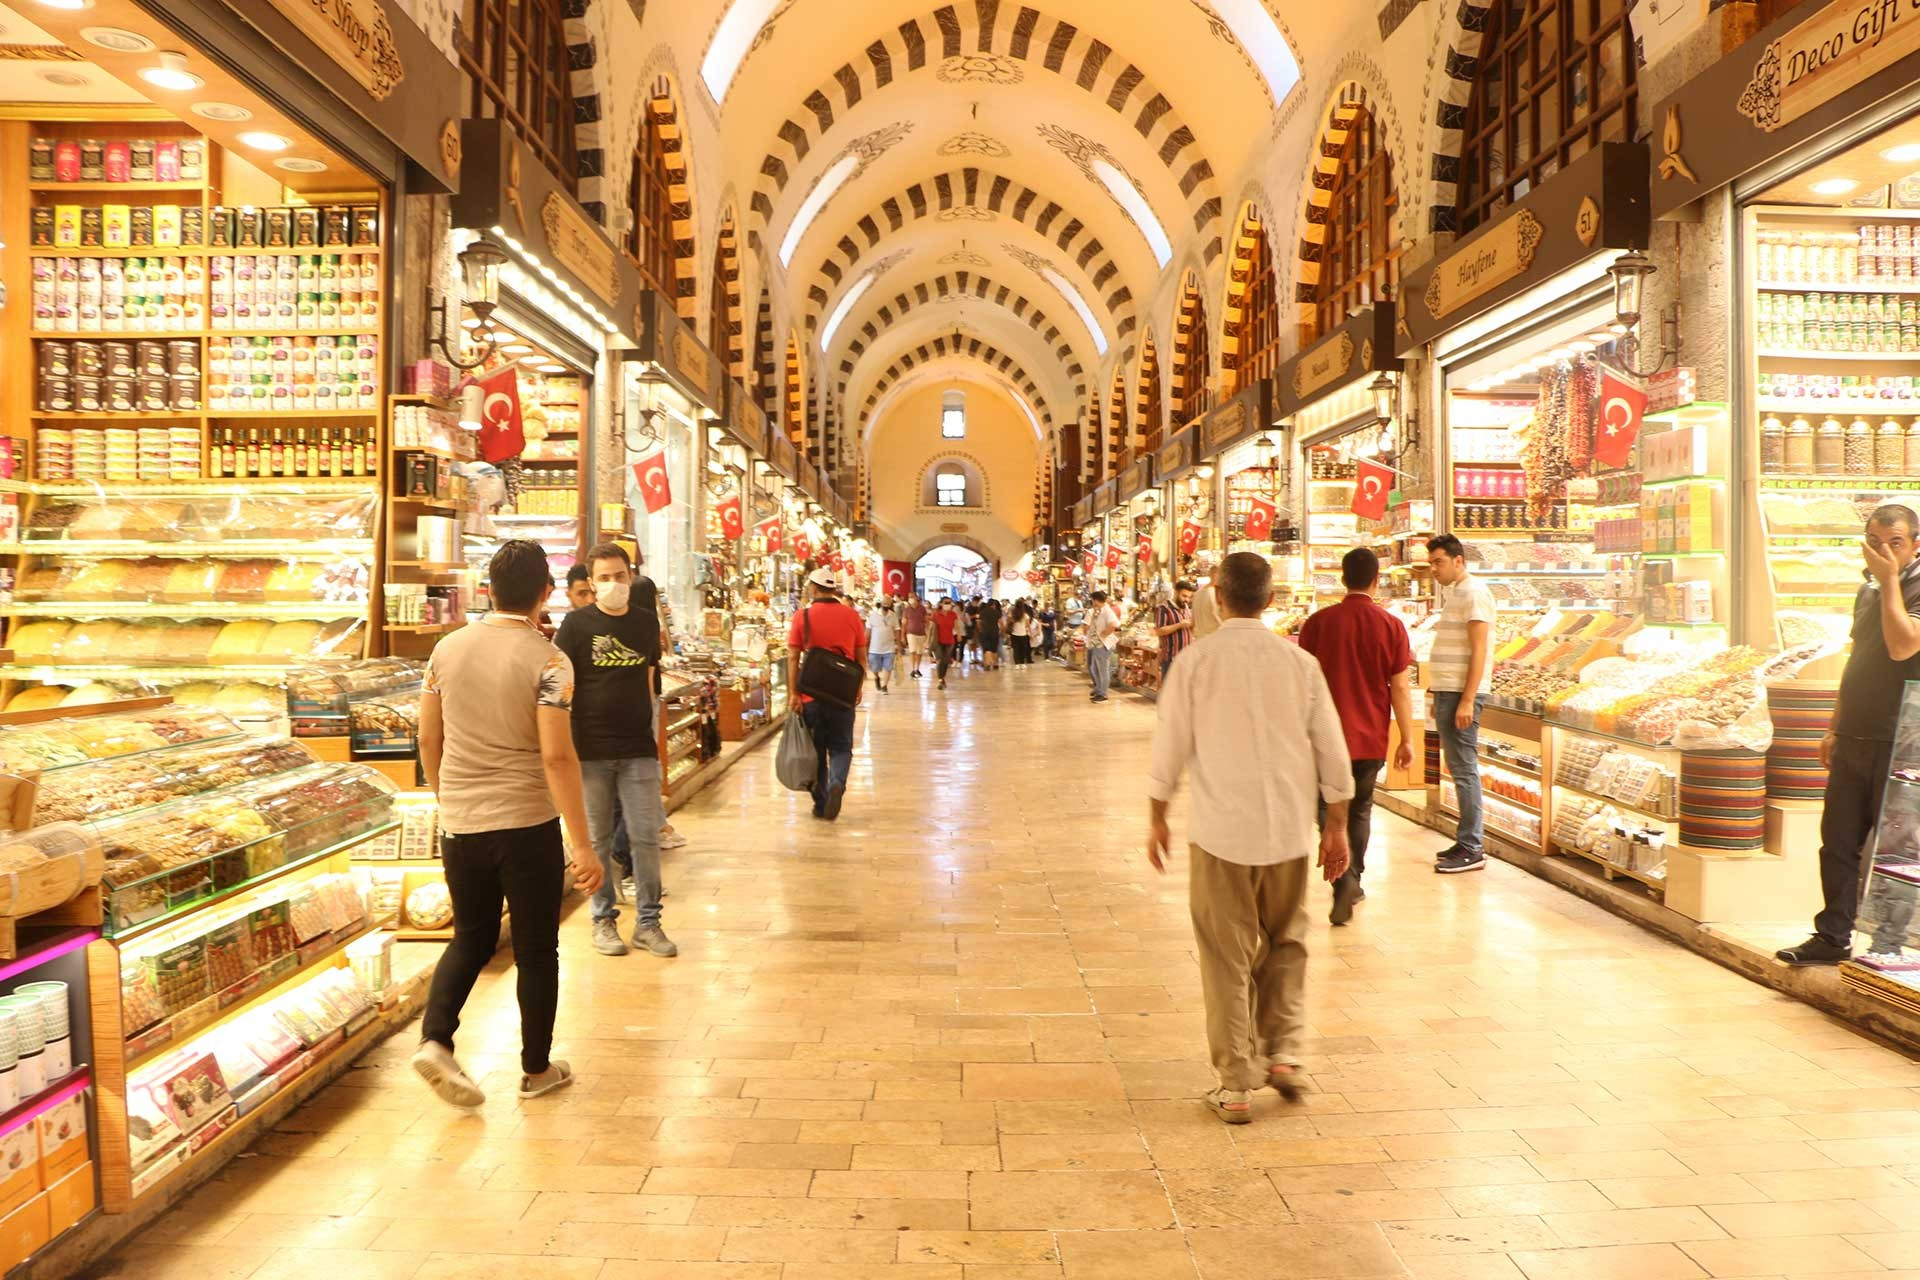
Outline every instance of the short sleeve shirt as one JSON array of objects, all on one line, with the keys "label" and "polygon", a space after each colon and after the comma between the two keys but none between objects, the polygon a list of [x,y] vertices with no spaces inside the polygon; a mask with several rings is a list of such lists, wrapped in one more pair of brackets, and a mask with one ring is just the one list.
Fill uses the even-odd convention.
[{"label": "short sleeve shirt", "polygon": [[462,835],[539,826],[558,817],[546,780],[538,731],[537,708],[571,709],[574,679],[571,662],[526,621],[494,613],[447,636],[432,650],[426,674],[426,690],[440,699],[445,740],[438,793],[440,826],[450,834]]},{"label": "short sleeve shirt", "polygon": [[874,654],[893,654],[896,647],[894,614],[890,610],[880,607],[876,607],[869,611],[866,624],[869,631],[868,652]]},{"label": "short sleeve shirt", "polygon": [[1319,661],[1340,717],[1352,760],[1386,760],[1388,753],[1392,678],[1412,665],[1413,659],[1407,629],[1400,619],[1364,594],[1351,594],[1335,605],[1317,612],[1307,619],[1299,634],[1299,645]]},{"label": "short sleeve shirt", "polygon": [[[805,648],[824,648],[856,662],[863,660],[864,629],[860,614],[850,606],[836,602],[819,601],[795,613],[790,624],[788,642],[791,649],[804,658]],[[798,695],[800,703],[812,702],[806,695]]]},{"label": "short sleeve shirt", "polygon": [[931,616],[931,620],[938,643],[945,645],[954,644],[961,633],[959,627],[962,616],[957,611],[943,610],[935,610]]},{"label": "short sleeve shirt", "polygon": [[[1862,585],[1855,602],[1851,652],[1842,674],[1833,729],[1837,735],[1879,742],[1893,742],[1906,681],[1920,678],[1920,656],[1897,663],[1890,657],[1880,619],[1881,593],[1876,581]],[[1920,618],[1920,562],[1910,563],[1898,581],[1907,614]]]},{"label": "short sleeve shirt", "polygon": [[1471,622],[1489,623],[1488,654],[1478,693],[1490,693],[1492,678],[1492,626],[1497,616],[1497,606],[1489,587],[1469,573],[1456,585],[1440,588],[1440,612],[1429,662],[1429,687],[1436,691],[1464,692],[1472,650],[1467,626]]},{"label": "short sleeve shirt", "polygon": [[[1195,638],[1193,630],[1190,626],[1159,637],[1159,655],[1162,667],[1169,665]],[[1190,609],[1168,602],[1156,606],[1155,619],[1156,628],[1172,626],[1182,622],[1191,622],[1193,616]]]}]

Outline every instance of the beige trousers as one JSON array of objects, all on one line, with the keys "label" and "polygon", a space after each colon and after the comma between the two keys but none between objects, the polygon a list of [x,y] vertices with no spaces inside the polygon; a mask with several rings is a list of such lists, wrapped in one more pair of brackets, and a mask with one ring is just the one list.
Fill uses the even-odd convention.
[{"label": "beige trousers", "polygon": [[1197,845],[1190,845],[1190,903],[1202,980],[1210,1055],[1221,1086],[1230,1090],[1263,1088],[1271,1064],[1297,1064],[1304,1023],[1307,917],[1304,900],[1314,859],[1303,857],[1268,866],[1248,866],[1216,858]]}]

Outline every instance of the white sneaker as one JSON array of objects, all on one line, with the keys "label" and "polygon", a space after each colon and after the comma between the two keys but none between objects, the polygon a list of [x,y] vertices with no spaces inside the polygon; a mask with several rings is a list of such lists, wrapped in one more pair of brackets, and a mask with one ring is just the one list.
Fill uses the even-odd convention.
[{"label": "white sneaker", "polygon": [[662,850],[678,849],[686,846],[688,842],[686,837],[676,830],[666,828],[659,836],[658,847]]},{"label": "white sneaker", "polygon": [[477,1108],[485,1103],[485,1095],[459,1064],[450,1050],[436,1041],[423,1041],[411,1058],[411,1064],[416,1073],[431,1086],[442,1099],[451,1105],[462,1108]]},{"label": "white sneaker", "polygon": [[636,927],[632,935],[633,946],[660,957],[674,957],[678,955],[677,945],[673,943],[659,926]]},{"label": "white sneaker", "polygon": [[612,956],[623,956],[628,954],[629,949],[620,936],[616,919],[608,917],[592,921],[592,943],[596,951],[603,955]]}]

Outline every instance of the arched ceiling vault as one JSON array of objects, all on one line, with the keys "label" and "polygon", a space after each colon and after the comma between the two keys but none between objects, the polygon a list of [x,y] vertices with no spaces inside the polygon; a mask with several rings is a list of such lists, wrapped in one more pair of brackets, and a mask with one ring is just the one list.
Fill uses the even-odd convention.
[{"label": "arched ceiling vault", "polygon": [[988,364],[964,355],[948,354],[922,363],[890,384],[874,401],[860,433],[862,451],[870,466],[878,462],[873,456],[875,430],[887,417],[888,411],[895,402],[930,383],[955,382],[990,388],[1006,395],[1020,408],[1033,428],[1036,445],[1044,448],[1047,442],[1038,408],[1012,376]]},{"label": "arched ceiling vault", "polygon": [[948,333],[936,336],[899,354],[873,384],[862,405],[860,417],[869,431],[876,416],[875,409],[890,387],[918,367],[955,356],[963,356],[969,361],[982,364],[1008,378],[1019,390],[1023,398],[1040,413],[1040,439],[1047,439],[1053,434],[1056,424],[1046,398],[1016,359],[973,335]]},{"label": "arched ceiling vault", "polygon": [[[1034,389],[1034,399],[1054,409],[1071,410],[1076,385],[1061,369],[1053,353],[1030,327],[1003,309],[977,309],[961,317],[941,307],[917,310],[887,328],[846,368],[836,367],[830,372],[842,422],[859,422],[875,385],[903,354],[945,339],[950,350],[956,333],[991,347],[1014,362]],[[1054,413],[1047,415],[1057,422],[1069,414]]]}]

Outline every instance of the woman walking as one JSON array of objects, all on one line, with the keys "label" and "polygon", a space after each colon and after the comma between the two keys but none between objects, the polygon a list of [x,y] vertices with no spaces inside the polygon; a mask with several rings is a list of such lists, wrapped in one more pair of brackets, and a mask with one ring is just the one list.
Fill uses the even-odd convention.
[{"label": "woman walking", "polygon": [[981,605],[979,624],[979,647],[982,663],[986,670],[998,670],[1000,665],[1002,606],[998,599],[990,598]]},{"label": "woman walking", "polygon": [[1015,604],[1012,611],[1010,625],[1013,660],[1015,666],[1032,665],[1032,644],[1031,635],[1033,612],[1026,600],[1022,599]]}]

